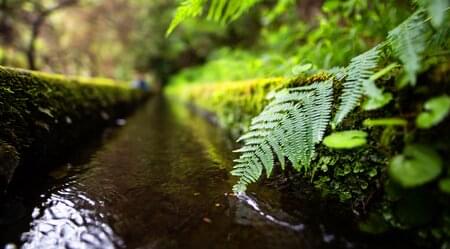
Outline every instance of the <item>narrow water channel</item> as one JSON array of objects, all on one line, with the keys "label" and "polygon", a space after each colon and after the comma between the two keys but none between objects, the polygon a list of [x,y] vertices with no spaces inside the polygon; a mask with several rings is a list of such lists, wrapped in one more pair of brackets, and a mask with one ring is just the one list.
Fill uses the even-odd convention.
[{"label": "narrow water channel", "polygon": [[[333,210],[323,211],[323,207],[308,202],[298,203],[270,188],[258,187],[248,196],[235,197],[229,193],[234,180],[228,175],[234,155],[230,152],[234,145],[224,132],[210,124],[181,105],[172,103],[160,98],[154,98],[144,107],[129,118],[123,127],[107,132],[108,136],[94,151],[87,150],[79,155],[88,159],[70,161],[53,170],[40,183],[22,183],[34,189],[28,192],[17,190],[16,204],[11,204],[13,208],[9,223],[4,215],[0,233],[0,247],[42,248],[248,248],[389,248],[382,242],[371,239],[363,239],[351,229],[352,225]],[[399,248],[394,243],[391,248]]]}]

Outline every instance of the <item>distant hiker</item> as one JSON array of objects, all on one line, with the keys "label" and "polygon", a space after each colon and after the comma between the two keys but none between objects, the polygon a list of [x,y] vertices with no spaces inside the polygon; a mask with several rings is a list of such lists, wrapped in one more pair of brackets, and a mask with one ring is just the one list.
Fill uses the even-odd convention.
[{"label": "distant hiker", "polygon": [[132,86],[137,89],[139,89],[143,91],[148,92],[150,91],[150,87],[148,82],[145,79],[145,75],[141,73],[137,73],[137,77],[136,78],[133,82]]}]

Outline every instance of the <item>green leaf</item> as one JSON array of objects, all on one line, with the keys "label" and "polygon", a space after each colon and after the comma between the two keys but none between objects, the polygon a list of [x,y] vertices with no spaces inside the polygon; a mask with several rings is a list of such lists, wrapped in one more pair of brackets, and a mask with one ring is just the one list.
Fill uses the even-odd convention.
[{"label": "green leaf", "polygon": [[439,181],[439,187],[441,191],[445,193],[450,194],[450,177],[446,178],[445,178]]},{"label": "green leaf", "polygon": [[431,127],[439,123],[447,116],[450,109],[450,97],[446,95],[433,98],[427,101],[424,106],[425,112],[420,113],[416,119],[416,124],[419,128],[426,129]]},{"label": "green leaf", "polygon": [[405,119],[399,118],[381,118],[379,119],[367,119],[363,121],[363,125],[368,127],[379,126],[405,126],[407,125],[407,121]]},{"label": "green leaf", "polygon": [[331,134],[324,138],[323,143],[328,147],[338,149],[349,149],[361,146],[366,144],[366,141],[367,133],[363,131],[355,130],[349,130],[347,131],[335,132]]},{"label": "green leaf", "polygon": [[389,167],[389,173],[391,177],[405,188],[410,188],[420,186],[433,180],[441,174],[442,166],[442,162],[440,156],[435,151],[428,147],[423,145],[407,145],[402,154],[395,156],[391,161]]}]

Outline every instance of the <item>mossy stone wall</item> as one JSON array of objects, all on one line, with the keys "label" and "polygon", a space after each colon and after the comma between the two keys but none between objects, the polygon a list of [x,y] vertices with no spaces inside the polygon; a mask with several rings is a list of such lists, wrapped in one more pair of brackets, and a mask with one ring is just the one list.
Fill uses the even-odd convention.
[{"label": "mossy stone wall", "polygon": [[117,117],[121,117],[133,109],[137,104],[145,99],[147,95],[137,90],[131,89],[126,83],[103,79],[76,78],[4,67],[0,67],[0,193],[4,190],[6,185],[10,180],[16,167],[36,167],[60,157],[106,125]]}]

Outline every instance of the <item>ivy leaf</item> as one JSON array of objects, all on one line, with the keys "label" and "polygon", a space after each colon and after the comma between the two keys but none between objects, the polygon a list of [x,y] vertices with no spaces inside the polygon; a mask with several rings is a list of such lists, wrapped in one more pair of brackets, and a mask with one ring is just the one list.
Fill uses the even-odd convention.
[{"label": "ivy leaf", "polygon": [[440,180],[439,185],[440,190],[445,193],[450,194],[450,177]]},{"label": "ivy leaf", "polygon": [[367,133],[363,131],[355,130],[349,130],[347,131],[335,132],[331,134],[324,138],[323,143],[328,147],[338,149],[349,149],[361,146],[366,144],[366,141]]},{"label": "ivy leaf", "polygon": [[442,167],[442,162],[440,156],[435,151],[428,147],[423,145],[407,145],[402,154],[395,156],[391,161],[389,167],[389,173],[391,177],[405,188],[410,188],[420,186],[435,179],[441,173]]},{"label": "ivy leaf", "polygon": [[450,97],[446,95],[436,97],[429,100],[425,103],[424,108],[427,111],[420,113],[416,119],[416,125],[420,128],[427,129],[439,123],[447,116],[450,109]]}]

